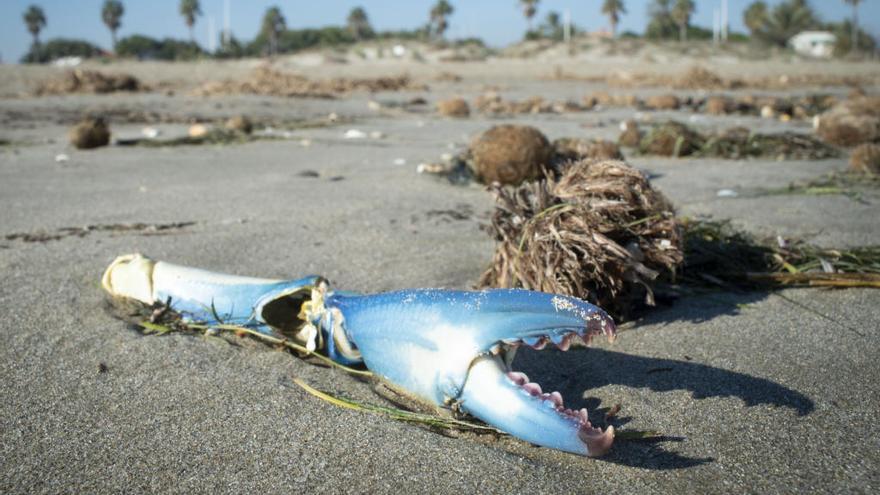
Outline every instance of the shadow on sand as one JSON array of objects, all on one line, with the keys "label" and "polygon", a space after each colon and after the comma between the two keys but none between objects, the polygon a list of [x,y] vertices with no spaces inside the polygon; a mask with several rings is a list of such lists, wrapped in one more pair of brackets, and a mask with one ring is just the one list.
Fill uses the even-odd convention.
[{"label": "shadow on sand", "polygon": [[[566,399],[566,406],[575,409],[585,407],[591,412],[591,421],[599,425],[607,424],[603,416],[614,404],[601,404],[600,400],[590,396],[588,391],[608,385],[616,385],[659,392],[686,390],[696,399],[715,397],[735,397],[741,399],[747,407],[765,405],[788,408],[802,416],[813,412],[814,404],[811,399],[800,393],[767,379],[692,362],[685,356],[684,360],[652,358],[632,355],[598,348],[566,352],[522,350],[517,354],[514,368],[523,371],[534,381],[561,392]],[[680,469],[711,462],[712,458],[689,458],[663,449],[663,443],[685,441],[679,437],[663,437],[650,440],[616,442],[614,450],[603,460],[650,469]],[[718,294],[719,304],[705,304],[702,297],[678,305],[671,311],[660,311],[647,319],[652,324],[680,321],[704,321],[723,314],[735,314],[742,305],[767,296],[763,293],[747,294]],[[630,420],[625,417],[616,416],[607,422],[619,429]],[[547,352],[553,352],[553,359],[548,359]]]}]

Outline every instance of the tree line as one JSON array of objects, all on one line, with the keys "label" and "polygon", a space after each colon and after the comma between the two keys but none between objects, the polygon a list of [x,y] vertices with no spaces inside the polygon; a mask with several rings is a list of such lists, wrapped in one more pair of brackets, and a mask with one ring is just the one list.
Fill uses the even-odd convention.
[{"label": "tree line", "polygon": [[[269,7],[263,15],[258,35],[250,42],[242,42],[228,32],[221,32],[219,48],[213,53],[208,53],[195,42],[194,27],[202,12],[199,0],[180,0],[178,11],[189,31],[189,40],[157,39],[137,34],[117,39],[125,9],[121,0],[105,0],[100,13],[102,22],[110,30],[114,54],[121,57],[173,60],[212,56],[223,58],[270,55],[293,52],[318,46],[335,46],[373,39],[411,39],[440,42],[444,40],[454,8],[447,0],[439,0],[431,6],[425,24],[413,30],[377,32],[372,28],[365,8],[355,7],[348,13],[345,25],[311,29],[288,29],[284,15],[278,6]],[[858,6],[861,0],[841,0],[852,7],[852,19],[841,23],[822,23],[806,0],[786,0],[771,7],[764,1],[756,0],[743,12],[743,20],[753,41],[773,46],[785,46],[789,39],[800,31],[811,29],[825,29],[834,32],[838,38],[837,50],[840,54],[859,50],[872,51],[876,48],[874,39],[858,27]],[[649,19],[643,37],[653,40],[680,40],[712,38],[712,31],[690,24],[697,7],[695,0],[652,0],[648,7]],[[103,54],[100,48],[86,41],[60,38],[42,44],[38,35],[48,25],[45,13],[38,5],[32,5],[23,13],[23,21],[34,39],[30,51],[22,58],[22,62],[44,62],[66,56],[90,57]],[[520,8],[528,26],[525,38],[562,40],[566,31],[558,12],[550,11],[543,22],[536,27],[532,24],[541,0],[518,0],[514,5]],[[618,37],[618,26],[627,9],[624,0],[604,0],[600,13],[607,18],[611,37]],[[569,35],[581,31],[577,26],[569,25]],[[628,32],[623,36],[636,37],[636,33]],[[466,41],[483,44],[478,38]],[[748,39],[743,34],[731,39]]]}]

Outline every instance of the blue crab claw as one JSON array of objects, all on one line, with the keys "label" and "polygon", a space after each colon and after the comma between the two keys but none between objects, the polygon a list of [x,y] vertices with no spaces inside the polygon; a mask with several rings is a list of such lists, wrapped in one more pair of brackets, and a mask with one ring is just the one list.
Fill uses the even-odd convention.
[{"label": "blue crab claw", "polygon": [[603,431],[590,425],[586,411],[565,409],[562,396],[558,392],[544,393],[539,385],[509,367],[518,346],[526,345],[539,350],[550,344],[566,351],[575,338],[588,343],[598,334],[613,339],[616,330],[612,320],[599,308],[572,297],[515,289],[472,291],[418,289],[367,295],[333,292],[324,278],[311,277],[290,281],[258,279],[220,274],[152,260],[136,254],[118,257],[105,272],[101,285],[113,296],[138,300],[148,305],[167,303],[186,320],[211,324],[232,323],[291,338],[343,364],[364,363],[368,369],[403,393],[433,405],[461,410],[519,438],[535,444],[582,455],[597,456],[607,452],[613,441],[613,427]]},{"label": "blue crab claw", "polygon": [[312,290],[321,279],[315,276],[289,281],[245,277],[218,273],[150,259],[139,254],[118,256],[105,271],[102,278],[102,286],[110,295],[137,300],[149,306],[166,303],[187,321],[212,325],[227,324],[249,327],[264,333],[280,337],[290,337],[303,332],[301,340],[317,347],[317,331],[313,328],[303,328],[302,321],[296,317],[303,302],[310,299]]},{"label": "blue crab claw", "polygon": [[576,298],[523,290],[486,290],[477,292],[428,289],[403,291],[363,296],[328,296],[325,303],[341,312],[345,332],[369,369],[410,394],[436,405],[456,407],[506,432],[534,444],[583,455],[596,456],[604,454],[613,442],[613,427],[603,431],[590,425],[586,410],[573,411],[564,407],[563,398],[558,392],[544,393],[538,384],[529,382],[526,375],[510,370],[513,352],[520,344],[540,349],[551,343],[566,351],[574,338],[588,343],[595,335],[606,335],[611,341],[616,333],[613,321],[600,309]]}]

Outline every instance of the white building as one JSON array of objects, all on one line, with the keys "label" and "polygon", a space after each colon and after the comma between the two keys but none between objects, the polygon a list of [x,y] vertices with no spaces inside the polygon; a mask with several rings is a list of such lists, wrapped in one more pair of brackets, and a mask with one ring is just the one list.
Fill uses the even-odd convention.
[{"label": "white building", "polygon": [[804,31],[790,38],[788,43],[796,52],[802,55],[819,58],[828,58],[832,56],[835,44],[837,40],[835,35],[830,32],[824,31]]}]

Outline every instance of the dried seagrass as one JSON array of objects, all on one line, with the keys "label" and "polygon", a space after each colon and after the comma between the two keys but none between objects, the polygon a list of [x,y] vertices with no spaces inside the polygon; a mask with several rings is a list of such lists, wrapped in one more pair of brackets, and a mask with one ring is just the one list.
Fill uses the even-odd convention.
[{"label": "dried seagrass", "polygon": [[496,249],[492,264],[478,281],[481,287],[523,288],[575,296],[599,304],[618,315],[627,315],[640,303],[654,304],[652,284],[661,273],[673,274],[682,261],[682,234],[669,201],[651,185],[642,173],[620,161],[599,161],[581,160],[566,167],[558,179],[550,177],[538,182],[527,182],[516,188],[492,187],[497,204],[489,229],[496,239]]}]

